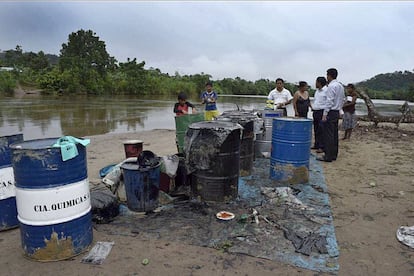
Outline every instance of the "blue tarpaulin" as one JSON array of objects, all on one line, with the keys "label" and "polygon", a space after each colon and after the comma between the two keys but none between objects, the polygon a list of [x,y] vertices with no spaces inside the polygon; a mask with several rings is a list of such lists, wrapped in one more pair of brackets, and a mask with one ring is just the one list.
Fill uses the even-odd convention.
[{"label": "blue tarpaulin", "polygon": [[[194,245],[211,247],[234,253],[241,253],[256,257],[288,263],[295,266],[315,271],[337,273],[339,269],[338,259],[339,253],[334,228],[329,197],[321,165],[311,154],[309,172],[309,182],[302,184],[279,185],[275,180],[269,179],[270,167],[270,160],[261,158],[255,160],[252,175],[239,178],[238,193],[238,198],[230,202],[201,202],[195,199],[179,201],[163,206],[160,212],[148,213],[143,218],[130,215],[119,216],[110,224],[118,226],[115,232],[113,227],[102,225],[97,225],[99,231],[107,231],[124,235],[138,232],[138,236],[144,239],[153,238],[181,242]],[[216,214],[223,210],[235,213],[235,219],[223,221],[216,218]]]}]

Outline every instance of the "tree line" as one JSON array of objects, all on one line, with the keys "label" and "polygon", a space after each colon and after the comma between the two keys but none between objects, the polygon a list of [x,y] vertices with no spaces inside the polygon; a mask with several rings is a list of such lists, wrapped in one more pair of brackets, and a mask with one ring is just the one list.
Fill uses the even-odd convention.
[{"label": "tree line", "polygon": [[[192,75],[180,75],[177,71],[173,76],[162,72],[157,68],[144,69],[145,61],[139,61],[135,58],[127,58],[127,62],[119,62],[107,52],[105,43],[91,30],[80,30],[69,34],[67,43],[63,43],[59,56],[46,54],[42,51],[37,53],[31,52],[24,52],[21,46],[17,45],[15,49],[0,52],[0,66],[14,68],[14,70],[0,72],[0,92],[12,92],[18,84],[25,86],[38,88],[50,93],[62,93],[66,94],[75,93],[106,94],[132,94],[136,95],[155,94],[176,94],[182,91],[194,96],[204,90],[205,83],[213,77],[203,72]],[[275,80],[263,79],[257,80],[253,82],[238,77],[234,78],[226,78],[214,81],[214,89],[222,94],[243,95],[267,95],[275,86]],[[368,88],[369,95],[374,98],[414,100],[414,86],[401,85],[396,88],[402,81],[398,75],[398,82],[392,87],[382,85],[378,86],[378,82],[383,82],[383,78],[378,76],[370,80],[360,83],[364,88]],[[285,83],[285,87],[293,93],[297,90],[296,84]],[[414,74],[406,71],[403,73],[403,80],[407,77],[412,78]],[[315,91],[310,91],[311,96]]]}]

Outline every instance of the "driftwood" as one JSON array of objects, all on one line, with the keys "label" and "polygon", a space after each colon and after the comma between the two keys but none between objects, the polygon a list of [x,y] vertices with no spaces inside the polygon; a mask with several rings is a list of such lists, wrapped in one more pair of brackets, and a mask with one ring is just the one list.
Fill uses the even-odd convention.
[{"label": "driftwood", "polygon": [[398,127],[400,123],[414,123],[414,116],[413,116],[407,101],[398,109],[401,111],[401,115],[389,116],[385,116],[380,114],[376,109],[374,104],[368,95],[365,90],[361,89],[357,91],[358,96],[363,99],[367,107],[368,111],[368,116],[360,116],[359,119],[366,121],[372,121],[376,127],[380,122],[395,123]]}]

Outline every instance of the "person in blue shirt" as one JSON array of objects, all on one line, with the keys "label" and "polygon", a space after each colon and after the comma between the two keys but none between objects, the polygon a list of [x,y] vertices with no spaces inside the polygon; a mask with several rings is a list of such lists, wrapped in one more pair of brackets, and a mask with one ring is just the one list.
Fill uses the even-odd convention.
[{"label": "person in blue shirt", "polygon": [[216,102],[218,97],[217,93],[213,90],[213,86],[211,81],[206,82],[206,91],[204,91],[201,95],[201,103],[206,105],[205,106],[205,120],[207,121],[212,120],[219,116],[219,112],[217,108]]}]

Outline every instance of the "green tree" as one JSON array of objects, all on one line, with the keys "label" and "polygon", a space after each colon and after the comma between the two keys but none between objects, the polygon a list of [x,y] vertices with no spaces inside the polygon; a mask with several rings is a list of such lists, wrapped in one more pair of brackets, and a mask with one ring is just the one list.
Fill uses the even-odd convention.
[{"label": "green tree", "polygon": [[23,54],[24,64],[25,68],[26,66],[36,71],[38,71],[46,69],[50,66],[49,62],[43,51],[41,51],[37,53],[38,54],[31,52]]},{"label": "green tree", "polygon": [[11,93],[12,93],[14,89],[16,86],[16,80],[12,72],[10,72],[0,71],[0,92]]},{"label": "green tree", "polygon": [[18,44],[14,50],[8,50],[5,52],[4,61],[5,66],[12,67],[18,67],[22,62],[22,58],[23,54],[22,47],[19,45]]},{"label": "green tree", "polygon": [[67,44],[62,44],[62,48],[60,52],[59,65],[61,72],[74,79],[74,83],[79,83],[79,86],[72,87],[70,90],[85,90],[88,92],[100,93],[105,85],[107,73],[117,67],[115,58],[111,57],[106,50],[105,42],[100,40],[93,31],[80,29],[76,32],[70,33]]},{"label": "green tree", "polygon": [[256,81],[255,82],[255,86],[257,90],[257,94],[260,95],[268,95],[269,92],[274,88],[271,83],[268,79],[261,79]]},{"label": "green tree", "polygon": [[50,91],[58,91],[61,87],[65,86],[63,84],[63,80],[62,76],[57,68],[55,67],[50,71],[46,73],[42,74],[38,77],[37,82],[38,83],[40,88],[43,89]]},{"label": "green tree", "polygon": [[146,86],[146,72],[144,69],[145,62],[144,61],[137,63],[135,58],[131,61],[128,57],[127,62],[119,64],[119,71],[121,76],[121,80],[120,84],[123,84],[119,88],[122,92],[135,93],[144,93]]}]

